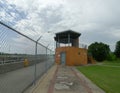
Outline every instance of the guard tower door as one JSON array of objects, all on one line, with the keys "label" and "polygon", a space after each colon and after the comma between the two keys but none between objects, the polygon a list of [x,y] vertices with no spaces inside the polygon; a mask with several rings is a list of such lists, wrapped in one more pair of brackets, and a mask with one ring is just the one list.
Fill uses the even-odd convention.
[{"label": "guard tower door", "polygon": [[61,59],[59,60],[61,60],[61,64],[64,65],[66,64],[66,53],[64,52],[63,51],[60,55]]}]

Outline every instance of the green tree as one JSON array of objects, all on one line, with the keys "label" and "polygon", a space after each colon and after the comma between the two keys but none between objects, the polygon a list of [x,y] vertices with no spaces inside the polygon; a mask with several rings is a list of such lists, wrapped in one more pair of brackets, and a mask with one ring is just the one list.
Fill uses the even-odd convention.
[{"label": "green tree", "polygon": [[117,41],[115,48],[114,54],[115,52],[116,57],[120,58],[120,41]]},{"label": "green tree", "polygon": [[102,61],[106,59],[109,54],[110,50],[109,45],[105,44],[101,42],[100,43],[96,42],[94,43],[92,43],[88,48],[88,53],[93,56],[94,59],[98,61]]}]

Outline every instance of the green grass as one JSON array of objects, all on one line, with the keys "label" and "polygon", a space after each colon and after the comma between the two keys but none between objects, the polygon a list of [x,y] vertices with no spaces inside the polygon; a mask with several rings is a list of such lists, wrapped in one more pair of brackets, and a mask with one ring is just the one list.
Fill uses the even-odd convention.
[{"label": "green grass", "polygon": [[86,76],[90,79],[97,85],[101,88],[107,93],[120,93],[120,67],[113,67],[99,66],[96,65],[92,66],[86,66],[78,67],[76,68],[80,71]]},{"label": "green grass", "polygon": [[120,60],[118,59],[119,60],[111,61],[105,61],[104,60],[103,65],[107,65],[116,66],[120,66]]}]

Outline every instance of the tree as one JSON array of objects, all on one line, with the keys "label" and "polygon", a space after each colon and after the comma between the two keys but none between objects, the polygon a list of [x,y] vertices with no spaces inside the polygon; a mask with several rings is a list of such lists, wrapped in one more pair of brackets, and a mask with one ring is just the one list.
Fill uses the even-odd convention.
[{"label": "tree", "polygon": [[88,48],[88,53],[93,56],[94,59],[98,61],[102,61],[106,59],[109,54],[110,50],[109,45],[105,44],[101,42],[100,43],[96,42],[94,43],[92,43]]},{"label": "tree", "polygon": [[117,41],[116,44],[114,54],[115,52],[116,57],[120,58],[120,41]]}]

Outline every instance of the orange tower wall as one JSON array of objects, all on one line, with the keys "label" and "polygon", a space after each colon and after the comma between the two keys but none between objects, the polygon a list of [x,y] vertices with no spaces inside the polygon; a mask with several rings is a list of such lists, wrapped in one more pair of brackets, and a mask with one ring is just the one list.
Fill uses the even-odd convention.
[{"label": "orange tower wall", "polygon": [[66,64],[64,65],[73,66],[79,65],[83,65],[87,64],[87,49],[80,48],[74,47],[59,47],[61,48],[56,48],[55,61],[57,64],[61,64],[60,55],[61,52],[65,52],[66,54]]}]

